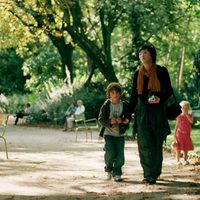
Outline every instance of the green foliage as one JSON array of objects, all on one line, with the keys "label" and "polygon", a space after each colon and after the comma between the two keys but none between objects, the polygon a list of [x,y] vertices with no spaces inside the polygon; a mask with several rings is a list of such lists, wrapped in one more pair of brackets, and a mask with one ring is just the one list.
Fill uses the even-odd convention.
[{"label": "green foliage", "polygon": [[[49,108],[47,118],[53,120],[58,117],[53,111],[54,107],[60,113],[59,107],[60,101],[52,97],[55,87],[59,92],[61,89],[72,91],[67,93],[67,96],[78,95],[73,99],[81,98],[85,101],[86,105],[90,103],[88,99],[94,99],[100,94],[94,92],[94,96],[86,90],[80,91],[80,95],[76,93],[77,88],[81,88],[87,80],[87,86],[95,88],[98,85],[92,86],[93,82],[106,85],[108,79],[112,80],[109,75],[112,73],[112,78],[116,74],[117,79],[122,84],[125,89],[125,98],[130,95],[131,79],[134,69],[138,65],[137,54],[137,49],[140,44],[147,41],[152,43],[157,47],[158,57],[158,64],[166,66],[169,70],[173,86],[177,87],[183,48],[185,48],[184,66],[183,73],[182,84],[177,92],[180,94],[180,99],[188,99],[193,106],[199,100],[193,80],[192,68],[193,62],[193,53],[198,47],[200,38],[199,31],[199,1],[190,0],[185,0],[181,1],[175,0],[163,0],[159,1],[155,0],[137,0],[133,1],[127,0],[98,0],[73,1],[73,5],[68,1],[34,1],[15,1],[10,4],[5,4],[0,9],[1,25],[0,46],[1,50],[0,54],[1,58],[1,88],[4,94],[14,94],[21,90],[24,92],[24,83],[27,90],[33,93],[32,98],[35,100],[34,94],[41,95],[41,99],[38,97],[41,104],[37,106],[36,113],[45,108],[45,112]],[[66,50],[58,47],[65,47],[69,44],[73,45],[73,62],[71,71],[75,77],[73,85],[66,85],[67,88],[62,88],[64,71],[62,67],[69,67],[66,63],[63,66],[63,59],[69,61],[72,55],[66,54]],[[20,56],[17,59],[11,51],[11,47],[18,50],[14,51]],[[69,82],[71,76],[67,76],[64,82]],[[28,76],[24,77],[20,69],[22,65],[23,74]],[[60,50],[63,50],[63,56],[61,56]],[[6,55],[3,50],[7,50],[8,54]],[[96,106],[92,102],[92,108]]]},{"label": "green foliage", "polygon": [[200,121],[198,120],[197,120],[194,125],[196,127],[200,128]]},{"label": "green foliage", "polygon": [[20,93],[12,95],[6,96],[5,97],[2,93],[0,96],[0,111],[3,113],[15,114],[18,110],[22,109],[27,103],[32,103],[31,98],[30,100],[28,95],[18,94]]},{"label": "green foliage", "polygon": [[15,93],[23,92],[25,91],[24,86],[26,79],[26,78],[23,74],[22,68],[22,64],[24,61],[22,58],[17,55],[15,49],[8,49],[0,52],[0,89],[1,93],[2,93],[6,95],[12,93],[12,91],[15,91]]},{"label": "green foliage", "polygon": [[0,2],[1,6],[0,7],[0,19],[1,17],[0,24],[1,29],[0,40],[0,51],[7,49],[11,49],[12,48],[16,49],[17,47],[21,48],[23,45],[21,44],[27,43],[31,40],[29,40],[30,35],[27,28],[22,24],[21,24],[17,18],[12,16],[12,15],[9,11],[10,5],[12,5],[8,3],[2,4],[4,3]]},{"label": "green foliage", "polygon": [[35,43],[30,43],[27,47],[27,51],[26,60],[23,64],[23,70],[25,75],[31,77],[27,80],[26,85],[26,87],[35,92],[40,91],[47,87],[45,85],[49,82],[51,82],[55,84],[60,82],[57,80],[62,80],[61,73],[60,61],[60,57],[54,46],[52,44],[47,38],[46,41],[38,42],[40,41],[35,41]]},{"label": "green foliage", "polygon": [[30,108],[31,115],[28,120],[32,123],[39,123],[48,122],[58,124],[62,124],[64,115],[69,104],[72,100],[75,104],[80,98],[82,100],[86,109],[85,114],[87,119],[93,118],[97,118],[99,113],[99,109],[105,100],[106,99],[104,90],[102,90],[102,86],[98,87],[90,87],[90,90],[80,89],[75,90],[73,94],[68,93],[62,94],[63,93],[58,94],[56,89],[50,93],[41,92],[36,94],[26,95],[14,95],[7,97],[0,97],[0,109],[2,112],[14,114],[16,113],[16,111],[24,107],[28,103],[32,104]]},{"label": "green foliage", "polygon": [[41,98],[39,96],[39,101],[35,102],[35,103],[31,108],[31,123],[44,123],[46,122],[57,123],[55,124],[59,123],[60,119],[64,116],[64,105],[60,99],[59,99],[56,101],[52,101],[47,99]]}]

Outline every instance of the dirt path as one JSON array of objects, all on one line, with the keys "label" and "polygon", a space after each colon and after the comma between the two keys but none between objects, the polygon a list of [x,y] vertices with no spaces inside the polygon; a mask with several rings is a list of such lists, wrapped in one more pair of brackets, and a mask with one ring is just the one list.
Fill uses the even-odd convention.
[{"label": "dirt path", "polygon": [[128,200],[132,199],[137,200],[151,199],[154,200],[167,199],[188,200],[192,199],[196,200],[200,200],[200,171],[196,169],[200,166],[191,165],[187,166],[175,166],[173,156],[165,152],[163,167],[163,173],[160,179],[156,185],[148,186],[141,184],[142,176],[142,170],[140,166],[136,142],[127,142],[125,150],[126,159],[126,163],[123,169],[124,173],[124,181],[119,183],[112,181],[107,181],[105,178],[103,156],[102,148],[104,143],[97,143],[97,133],[93,133],[94,141],[85,142],[85,135],[83,132],[79,134],[79,140],[75,143],[75,133],[71,132],[63,132],[57,129],[44,129],[38,128],[17,126],[9,125],[7,132],[7,139],[9,151],[9,159],[7,160],[3,149],[3,145],[1,140],[0,147],[0,200],[4,199],[9,200],[25,200],[29,199],[33,200],[37,199],[46,200],[65,200],[88,200],[92,199],[103,200]]}]

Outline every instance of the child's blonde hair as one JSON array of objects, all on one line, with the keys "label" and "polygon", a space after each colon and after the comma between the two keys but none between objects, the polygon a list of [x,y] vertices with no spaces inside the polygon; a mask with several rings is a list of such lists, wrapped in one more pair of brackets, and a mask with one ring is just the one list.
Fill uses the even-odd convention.
[{"label": "child's blonde hair", "polygon": [[180,106],[183,107],[187,108],[189,110],[190,109],[190,105],[189,101],[184,100],[180,102]]}]

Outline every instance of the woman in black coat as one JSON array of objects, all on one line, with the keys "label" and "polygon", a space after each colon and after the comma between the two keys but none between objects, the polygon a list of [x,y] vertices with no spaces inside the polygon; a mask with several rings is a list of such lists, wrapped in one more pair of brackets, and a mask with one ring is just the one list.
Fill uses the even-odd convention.
[{"label": "woman in black coat", "polygon": [[129,110],[127,114],[127,118],[131,119],[131,114],[134,113],[136,118],[135,124],[137,129],[137,137],[139,154],[140,158],[140,162],[143,169],[143,174],[144,178],[142,182],[146,184],[155,184],[157,179],[161,175],[163,156],[163,150],[162,148],[163,142],[166,138],[166,136],[170,133],[170,129],[166,115],[165,109],[166,107],[166,102],[172,93],[172,88],[169,75],[167,69],[156,64],[156,50],[153,46],[149,45],[144,45],[139,51],[139,57],[141,64],[138,69],[134,74],[133,80],[132,89],[130,100],[130,106]]}]

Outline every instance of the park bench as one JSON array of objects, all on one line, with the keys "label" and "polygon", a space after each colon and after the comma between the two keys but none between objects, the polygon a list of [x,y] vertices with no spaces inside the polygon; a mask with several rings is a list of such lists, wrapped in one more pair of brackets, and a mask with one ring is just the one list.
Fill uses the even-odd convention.
[{"label": "park bench", "polygon": [[7,114],[0,114],[0,132],[1,130],[0,135],[0,139],[2,139],[4,143],[6,154],[7,160],[8,158],[7,143],[6,140],[5,135],[7,127],[9,115]]}]

